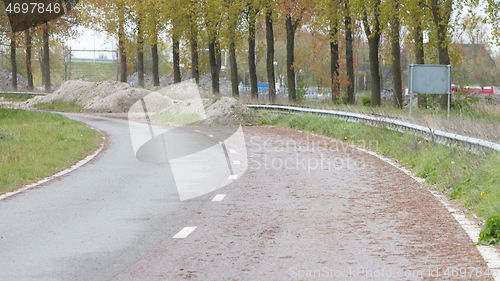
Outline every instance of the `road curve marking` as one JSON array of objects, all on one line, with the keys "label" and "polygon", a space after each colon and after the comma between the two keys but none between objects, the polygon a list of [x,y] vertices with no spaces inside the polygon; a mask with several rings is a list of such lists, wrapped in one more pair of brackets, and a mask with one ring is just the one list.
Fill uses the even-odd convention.
[{"label": "road curve marking", "polygon": [[88,156],[68,168],[57,173],[53,175],[40,180],[34,183],[29,184],[25,186],[10,192],[0,195],[0,201],[30,189],[50,181],[54,179],[69,173],[81,167],[90,161],[98,155],[102,150],[104,146],[106,138],[100,131],[92,127],[89,127],[101,133],[102,137],[102,141],[98,149]]},{"label": "road curve marking", "polygon": [[217,194],[212,200],[212,202],[219,202],[223,200],[225,198],[226,194]]},{"label": "road curve marking", "polygon": [[177,239],[181,239],[185,238],[193,232],[197,227],[185,227],[174,236],[171,238]]}]

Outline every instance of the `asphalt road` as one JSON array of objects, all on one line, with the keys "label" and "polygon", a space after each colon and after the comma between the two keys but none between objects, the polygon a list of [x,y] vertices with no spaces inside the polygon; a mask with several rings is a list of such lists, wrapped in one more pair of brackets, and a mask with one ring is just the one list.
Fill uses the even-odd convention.
[{"label": "asphalt road", "polygon": [[[490,280],[485,262],[463,229],[437,199],[404,173],[377,158],[330,140],[304,133],[266,127],[243,128],[246,152],[243,156],[234,146],[239,140],[222,145],[218,143],[228,136],[214,130],[166,135],[159,134],[160,130],[146,128],[144,134],[152,133],[152,139],[139,141],[146,150],[135,148],[127,120],[71,115],[73,119],[86,123],[107,133],[108,146],[95,160],[66,176],[0,202],[0,280],[328,280],[416,280],[425,279],[446,280],[467,279]],[[162,145],[159,137],[181,140],[191,133],[200,136],[181,141],[185,149],[170,148],[160,153]],[[196,189],[204,177],[213,178],[214,170],[222,187],[215,189],[213,183],[206,189]],[[237,169],[235,157],[241,157],[238,166],[248,159],[248,170],[242,174],[236,172],[237,180],[227,180]],[[185,227],[198,227],[183,240],[172,237]],[[203,165],[195,155],[202,150],[204,158],[215,159],[211,165]],[[226,195],[220,203],[211,201],[217,193]],[[198,171],[195,177],[185,175],[190,170]],[[190,192],[193,187],[195,194],[181,190],[182,186]],[[138,162],[135,152],[144,159]]]},{"label": "asphalt road", "polygon": [[132,146],[128,123],[126,120],[70,114],[71,119],[83,122],[102,131],[106,132],[108,145],[94,160],[68,175],[0,202],[0,280],[107,280],[122,271],[163,241],[180,230],[183,222],[194,213],[210,197],[204,195],[185,201],[180,201],[169,164],[146,163],[136,160]]}]

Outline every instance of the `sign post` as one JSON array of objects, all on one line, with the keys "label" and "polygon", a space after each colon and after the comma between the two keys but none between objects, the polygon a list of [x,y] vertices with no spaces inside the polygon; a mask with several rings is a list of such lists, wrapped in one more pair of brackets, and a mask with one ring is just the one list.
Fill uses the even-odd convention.
[{"label": "sign post", "polygon": [[433,65],[413,64],[409,64],[409,73],[408,78],[410,97],[410,118],[412,113],[412,107],[413,93],[422,94],[448,94],[448,112],[447,119],[450,120],[450,107],[451,99],[450,95],[452,91],[451,87],[452,79],[452,69],[451,65]]}]

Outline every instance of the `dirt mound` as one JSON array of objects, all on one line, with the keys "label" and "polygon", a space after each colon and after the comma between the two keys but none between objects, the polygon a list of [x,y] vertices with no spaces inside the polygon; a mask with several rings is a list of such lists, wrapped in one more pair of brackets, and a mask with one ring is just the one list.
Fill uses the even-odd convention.
[{"label": "dirt mound", "polygon": [[[212,92],[212,81],[210,73],[205,73],[200,76],[200,85],[205,91]],[[231,82],[225,78],[220,78],[220,94],[224,96],[230,96],[232,92],[231,86]],[[174,84],[174,78],[172,74],[160,77],[160,86],[168,86]],[[149,88],[153,87],[153,81],[152,76],[145,75],[144,77],[145,87]],[[129,80],[129,84],[136,86],[138,85],[138,76],[137,72],[131,76]],[[181,81],[185,81],[191,79],[191,73],[183,73],[181,76]]]},{"label": "dirt mound", "polygon": [[80,81],[67,81],[55,92],[46,96],[40,96],[30,100],[27,105],[33,105],[40,102],[49,103],[55,100],[61,100],[67,102],[74,102],[78,105],[83,106],[85,112],[108,113],[123,113],[127,112],[131,105],[143,97],[152,92],[144,89],[131,88],[128,84],[114,81],[107,81],[95,83]]},{"label": "dirt mound", "polygon": [[194,83],[194,79],[191,79],[175,84],[157,90],[157,92],[161,93],[162,95],[167,96],[175,100],[189,100],[202,98],[203,99],[212,99],[213,95],[212,93],[203,89],[199,87]]},{"label": "dirt mound", "polygon": [[163,110],[155,111],[161,115],[167,115],[161,119],[170,120],[177,120],[183,122],[190,121],[182,124],[194,123],[206,126],[228,126],[244,124],[252,124],[258,122],[258,116],[251,110],[237,101],[236,99],[229,97],[215,98],[217,99],[208,98],[203,96],[203,89],[197,86],[193,80],[188,80],[157,91],[163,95],[171,98],[176,101],[173,105]]},{"label": "dirt mound", "polygon": [[225,126],[236,125],[243,124],[241,125],[253,124],[257,122],[259,118],[254,112],[233,98],[227,97],[222,97],[222,98],[213,100],[211,104],[205,109],[206,119],[201,122],[205,125],[212,126]]},{"label": "dirt mound", "polygon": [[[12,73],[5,69],[1,69],[3,70],[0,70],[0,91],[12,91]],[[26,79],[22,76],[19,74],[17,74],[17,91],[21,92],[25,92],[28,91],[28,83]]]}]

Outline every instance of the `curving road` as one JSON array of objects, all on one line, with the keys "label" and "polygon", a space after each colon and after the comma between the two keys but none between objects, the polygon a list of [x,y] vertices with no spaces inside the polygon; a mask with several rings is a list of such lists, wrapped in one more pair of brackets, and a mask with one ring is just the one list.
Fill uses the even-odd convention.
[{"label": "curving road", "polygon": [[[182,201],[176,186],[172,183],[173,173],[169,164],[143,163],[135,158],[127,120],[72,114],[70,118],[83,122],[107,133],[108,146],[95,160],[64,177],[0,202],[0,280],[331,280],[414,280],[429,278],[456,280],[457,276],[451,274],[453,270],[462,272],[458,279],[489,280],[486,264],[466,233],[441,204],[426,190],[402,172],[376,158],[333,141],[303,133],[265,127],[244,127],[248,164],[248,171],[224,187],[210,193]],[[185,239],[171,238],[185,227],[197,227]],[[225,194],[218,203],[211,200],[218,194]]]}]

